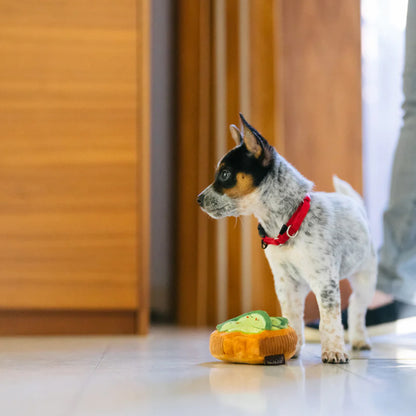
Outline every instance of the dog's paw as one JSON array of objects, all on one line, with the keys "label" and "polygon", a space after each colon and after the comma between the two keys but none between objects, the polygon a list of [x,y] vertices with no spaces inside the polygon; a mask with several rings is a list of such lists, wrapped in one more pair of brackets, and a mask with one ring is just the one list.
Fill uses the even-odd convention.
[{"label": "dog's paw", "polygon": [[371,350],[371,345],[369,341],[364,339],[365,340],[357,340],[351,341],[351,345],[353,350],[356,351]]},{"label": "dog's paw", "polygon": [[349,358],[348,354],[344,352],[330,351],[323,351],[322,354],[322,362],[324,363],[339,364],[345,364],[349,362]]}]

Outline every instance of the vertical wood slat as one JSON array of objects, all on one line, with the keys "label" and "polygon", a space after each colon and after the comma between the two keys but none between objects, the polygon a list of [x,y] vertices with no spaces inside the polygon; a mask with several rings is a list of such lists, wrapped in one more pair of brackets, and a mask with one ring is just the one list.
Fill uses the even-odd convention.
[{"label": "vertical wood slat", "polygon": [[[228,132],[228,124],[239,124],[238,114],[241,110],[240,97],[240,53],[239,34],[240,4],[239,0],[227,0],[225,13],[226,25],[226,37],[225,41],[226,55],[226,104],[226,115],[225,113],[226,125],[227,151],[236,145]],[[227,249],[228,265],[227,271],[228,283],[228,296],[227,309],[228,317],[238,315],[242,309],[242,279],[241,240],[242,236],[241,229],[241,220],[229,219],[227,221],[228,245]]]},{"label": "vertical wood slat", "polygon": [[150,149],[150,123],[151,119],[150,108],[150,87],[151,83],[150,76],[150,47],[151,43],[150,34],[151,11],[150,0],[139,0],[136,6],[137,66],[137,138],[138,142],[137,167],[138,181],[139,185],[137,199],[138,203],[137,212],[138,254],[138,292],[139,304],[136,319],[136,331],[140,334],[145,334],[149,331],[150,311],[150,284],[149,280],[150,268],[150,240],[151,236],[150,229],[150,198],[150,174],[151,170],[150,163],[151,158]]},{"label": "vertical wood slat", "polygon": [[[229,101],[227,94],[228,88],[227,67],[228,61],[226,39],[228,32],[226,24],[226,9],[227,5],[225,0],[213,0],[212,4],[213,8],[213,37],[212,41],[213,53],[213,71],[212,78],[213,92],[212,113],[214,129],[212,138],[215,150],[214,161],[220,160],[221,158],[229,148],[227,145],[228,135],[226,112]],[[225,218],[215,222],[216,237],[215,241],[216,249],[215,253],[216,259],[216,302],[215,314],[212,318],[216,320],[224,320],[228,315],[229,296],[232,292],[232,288],[229,287],[229,280],[228,276],[229,266],[228,246],[230,239],[228,233],[228,222]]]},{"label": "vertical wood slat", "polygon": [[197,114],[198,115],[199,96],[193,92],[199,90],[199,62],[195,51],[199,50],[199,2],[180,0],[178,4],[178,18],[177,22],[178,34],[178,143],[176,158],[178,189],[178,221],[176,234],[179,238],[177,243],[178,320],[181,324],[196,325],[197,299],[197,285],[195,275],[197,271],[197,261],[195,248],[197,244],[198,216],[194,208],[195,195],[198,185],[197,178],[198,166],[194,156],[198,151],[198,138],[194,138],[199,130]]},{"label": "vertical wood slat", "polygon": [[178,322],[187,325],[205,325],[208,318],[208,304],[212,305],[215,294],[213,283],[215,279],[215,260],[214,249],[215,223],[208,216],[198,209],[196,202],[196,196],[209,182],[212,172],[213,147],[211,103],[212,98],[211,91],[212,56],[211,41],[211,0],[202,0],[197,2],[190,0],[179,0],[178,5],[178,21],[177,19],[179,52],[178,61],[178,145],[176,154],[178,178],[178,197],[177,252]]},{"label": "vertical wood slat", "polygon": [[[200,41],[199,48],[199,72],[200,70],[198,112],[197,117],[199,121],[198,126],[198,135],[199,143],[197,156],[198,164],[197,179],[198,189],[202,189],[209,179],[210,152],[212,136],[211,111],[211,76],[212,72],[211,63],[212,58],[211,43],[211,6],[210,1],[205,0],[200,2],[199,11],[199,37]],[[209,236],[210,231],[207,216],[198,214],[198,236],[199,242],[197,252],[197,324],[202,325],[205,323],[207,314],[207,294],[209,274],[209,263],[208,254],[212,248],[210,245]]]},{"label": "vertical wood slat", "polygon": [[[250,27],[250,0],[241,0],[239,10],[239,45],[240,49],[239,64],[239,69],[240,73],[239,80],[239,84],[240,90],[239,95],[241,110],[244,114],[246,118],[250,119],[250,91],[249,87],[250,83],[250,32],[246,29]],[[252,268],[252,258],[251,254],[252,246],[251,242],[252,236],[252,219],[244,216],[241,220],[241,238],[240,248],[241,252],[241,304],[242,310],[250,310],[252,303],[252,278],[251,274]]]},{"label": "vertical wood slat", "polygon": [[[280,87],[276,74],[275,67],[280,64],[279,57],[274,54],[276,50],[275,45],[279,40],[276,32],[280,29],[275,23],[276,14],[274,13],[275,1],[268,1],[264,2],[250,2],[250,49],[250,84],[249,88],[250,94],[250,123],[255,126],[268,141],[279,148],[280,138],[275,136],[277,124],[279,120],[279,111],[276,106],[275,93]],[[261,249],[257,231],[257,222],[253,217],[252,222],[252,262],[252,309],[265,309],[271,314],[276,315],[280,314],[280,308],[275,294],[273,276],[262,249]]]}]

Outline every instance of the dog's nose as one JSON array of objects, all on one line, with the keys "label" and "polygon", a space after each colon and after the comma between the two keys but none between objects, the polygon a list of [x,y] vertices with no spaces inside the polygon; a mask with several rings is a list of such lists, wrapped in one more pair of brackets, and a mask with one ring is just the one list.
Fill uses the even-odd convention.
[{"label": "dog's nose", "polygon": [[204,197],[205,197],[203,193],[202,193],[198,195],[197,199],[197,203],[201,206],[203,205]]}]

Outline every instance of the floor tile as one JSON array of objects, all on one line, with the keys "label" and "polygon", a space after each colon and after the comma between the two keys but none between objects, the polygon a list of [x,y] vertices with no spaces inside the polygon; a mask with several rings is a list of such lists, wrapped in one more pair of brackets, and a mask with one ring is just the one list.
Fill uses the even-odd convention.
[{"label": "floor tile", "polygon": [[415,334],[395,336],[381,336],[373,338],[374,351],[353,354],[349,365],[333,365],[320,363],[320,344],[307,344],[300,359],[290,360],[287,365],[274,367],[228,364],[213,359],[209,353],[208,346],[210,330],[180,330],[172,328],[154,328],[148,337],[125,336],[121,337],[52,337],[0,338],[0,414],[9,416],[32,415],[94,416],[99,415],[118,416],[131,415],[152,416],[195,414],[199,416],[236,415],[354,415],[379,416],[395,414],[400,411],[401,416],[414,415],[416,382]]}]

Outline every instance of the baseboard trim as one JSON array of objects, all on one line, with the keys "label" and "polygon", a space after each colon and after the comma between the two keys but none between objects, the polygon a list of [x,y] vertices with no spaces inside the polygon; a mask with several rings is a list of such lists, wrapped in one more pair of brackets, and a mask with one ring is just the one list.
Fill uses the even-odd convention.
[{"label": "baseboard trim", "polygon": [[0,313],[0,335],[88,335],[111,334],[131,334],[142,333],[137,322],[138,316],[137,311],[86,311],[64,310],[51,311],[37,310],[2,310]]}]

